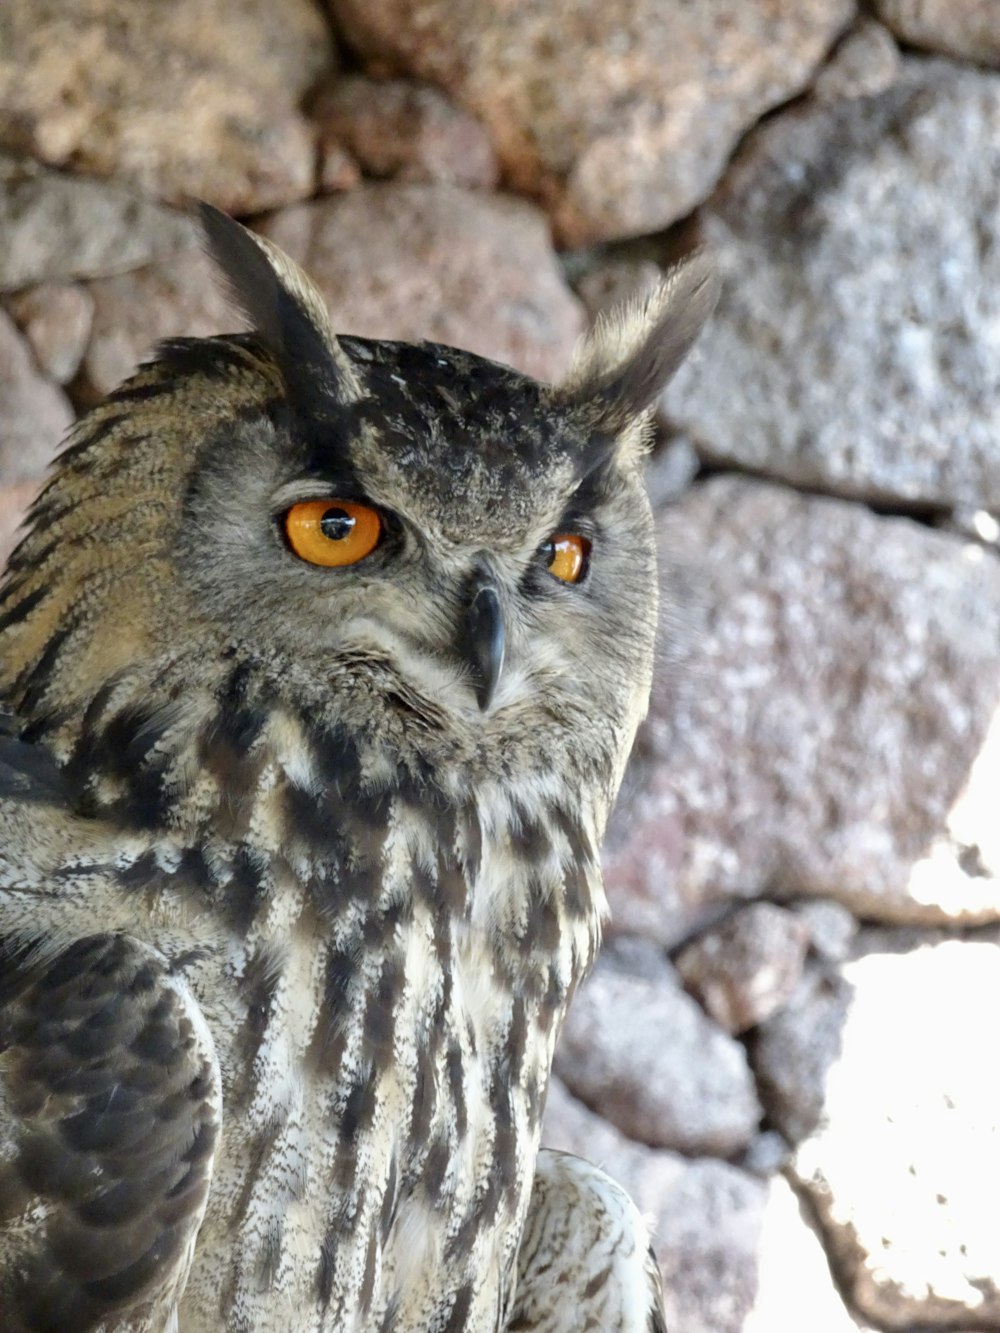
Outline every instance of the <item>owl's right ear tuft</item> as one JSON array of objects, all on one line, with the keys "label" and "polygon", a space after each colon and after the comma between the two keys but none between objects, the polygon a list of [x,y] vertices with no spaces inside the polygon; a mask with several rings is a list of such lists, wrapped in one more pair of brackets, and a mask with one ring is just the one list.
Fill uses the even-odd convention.
[{"label": "owl's right ear tuft", "polygon": [[705,253],[698,252],[669,272],[660,285],[638,302],[625,303],[599,319],[590,334],[582,342],[567,379],[555,391],[558,400],[584,409],[594,426],[616,434],[645,418],[692,346],[718,301],[720,285],[716,270]]},{"label": "owl's right ear tuft", "polygon": [[298,380],[306,376],[328,388],[340,403],[355,401],[364,395],[353,366],[334,334],[323,297],[307,275],[274,244],[241,225],[211,205],[201,202],[198,212],[207,252],[222,271],[231,299],[247,318],[253,330],[268,346],[289,378]]}]

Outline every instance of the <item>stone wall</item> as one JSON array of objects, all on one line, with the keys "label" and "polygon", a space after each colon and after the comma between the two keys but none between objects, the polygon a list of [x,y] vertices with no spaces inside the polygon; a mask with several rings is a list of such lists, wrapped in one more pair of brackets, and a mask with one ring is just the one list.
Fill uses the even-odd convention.
[{"label": "stone wall", "polygon": [[662,547],[662,654],[655,694],[606,852],[613,915],[607,951],[566,1027],[549,1106],[547,1138],[606,1163],[655,1217],[672,1333],[844,1333],[858,1329],[1000,1329],[1000,1247],[992,1206],[1000,1191],[1000,1119],[993,1061],[1000,1006],[1000,143],[1000,4],[987,0],[593,0],[251,0],[4,0],[0,12],[0,538],[4,554],[67,424],[170,334],[219,332],[232,324],[181,206],[193,194],[234,212],[280,243],[318,279],[343,331],[457,343],[547,377],[559,374],[586,320],[699,243],[713,250],[726,281],[719,314],[663,400],[651,474]]}]

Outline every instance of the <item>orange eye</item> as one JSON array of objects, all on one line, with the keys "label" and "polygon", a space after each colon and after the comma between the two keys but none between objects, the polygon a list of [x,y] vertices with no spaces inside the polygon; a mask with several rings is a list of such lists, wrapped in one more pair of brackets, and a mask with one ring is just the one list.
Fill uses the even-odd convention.
[{"label": "orange eye", "polygon": [[327,567],[340,567],[355,564],[370,554],[379,542],[382,530],[382,522],[377,512],[369,507],[355,502],[333,498],[300,502],[289,509],[283,519],[285,535],[293,552],[307,563]]},{"label": "orange eye", "polygon": [[586,573],[591,546],[587,539],[575,533],[557,533],[552,536],[542,549],[549,572],[562,581],[568,583],[579,583]]}]

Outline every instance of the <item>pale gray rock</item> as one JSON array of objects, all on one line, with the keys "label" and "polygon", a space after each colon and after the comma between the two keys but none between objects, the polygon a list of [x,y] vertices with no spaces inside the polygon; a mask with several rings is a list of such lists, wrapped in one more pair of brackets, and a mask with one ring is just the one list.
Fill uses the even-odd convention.
[{"label": "pale gray rock", "polygon": [[864,508],[735,477],[716,477],[697,485],[660,515],[664,658],[633,772],[605,850],[613,930],[647,936],[670,949],[707,926],[725,903],[741,898],[814,896],[832,899],[870,919],[929,924],[986,923],[1000,919],[1000,828],[994,812],[1000,772],[1000,563],[985,549],[904,519],[876,516]]},{"label": "pale gray rock", "polygon": [[811,95],[818,100],[827,102],[875,96],[885,91],[896,81],[903,69],[900,52],[889,31],[881,24],[869,19],[862,19],[854,29],[847,34],[837,47],[828,62],[819,72],[812,86]]},{"label": "pale gray rock", "polygon": [[875,13],[907,44],[992,66],[1000,66],[1000,9],[995,0],[872,0]]},{"label": "pale gray rock", "polygon": [[0,291],[9,291],[33,284],[110,275],[139,267],[193,243],[191,224],[184,215],[145,198],[120,183],[85,179],[46,169],[31,161],[0,154]]},{"label": "pale gray rock", "polygon": [[814,901],[803,901],[796,903],[793,910],[807,931],[810,945],[815,954],[826,961],[840,963],[848,957],[858,928],[857,920],[847,908],[831,900],[818,899]]},{"label": "pale gray rock", "polygon": [[669,964],[663,959],[656,978],[645,967],[641,976],[628,973],[613,958],[600,959],[589,981],[581,988],[566,1020],[556,1054],[555,1069],[573,1093],[634,1140],[694,1154],[709,1153],[725,1157],[745,1147],[757,1130],[761,1112],[743,1047],[710,1021],[680,986]]},{"label": "pale gray rock", "polygon": [[787,1141],[796,1144],[813,1132],[824,1113],[827,1075],[840,1056],[844,1025],[852,997],[851,987],[838,971],[814,964],[808,968],[788,1006],[758,1028],[751,1042],[751,1057],[759,1091],[769,1122],[777,1127]]},{"label": "pale gray rock", "polygon": [[798,1150],[792,1167],[799,1187],[809,1193],[853,1304],[881,1327],[904,1330],[967,1327],[992,1328],[1000,1324],[1000,1254],[996,1245],[996,1201],[1000,1187],[1000,1121],[993,1054],[1000,1003],[1000,949],[995,943],[952,940],[903,952],[870,951],[844,967],[844,976],[853,993],[842,1030],[839,1057],[826,1071],[819,1124]]},{"label": "pale gray rock", "polygon": [[[8,314],[0,310],[0,479],[0,488],[34,482],[42,476],[72,422],[73,416],[69,402],[58,388],[42,375],[27,345]],[[5,527],[10,530],[12,519],[8,516]],[[14,514],[20,509],[19,503],[14,503]]]},{"label": "pale gray rock", "polygon": [[526,201],[438,184],[390,183],[368,185],[318,202],[288,208],[266,220],[259,228],[304,267],[327,297],[336,330],[365,336],[432,341],[461,346],[547,380],[563,374],[583,325],[583,310],[565,283],[555,257],[544,215]]},{"label": "pale gray rock", "polygon": [[209,199],[229,211],[252,211],[303,197],[312,192],[315,179],[315,147],[312,129],[298,107],[304,95],[333,64],[333,39],[319,6],[311,0],[283,0],[277,7],[265,0],[136,0],[103,0],[4,0],[0,49],[0,142],[55,166],[130,180],[150,193],[177,202],[193,197]]},{"label": "pale gray rock", "polygon": [[676,436],[664,441],[651,456],[646,466],[646,476],[648,491],[653,508],[657,509],[671,502],[686,491],[694,481],[700,469],[700,461],[696,448],[686,436]]},{"label": "pale gray rock", "polygon": [[544,201],[563,240],[570,244],[653,231],[690,212],[712,190],[740,136],[767,110],[803,90],[828,49],[856,13],[853,0],[717,0],[711,7],[674,0],[543,0],[500,6],[477,0],[443,5],[434,0],[330,0],[331,7],[350,43],[371,65],[437,84],[487,124],[511,186]]},{"label": "pale gray rock", "polygon": [[[542,1141],[547,1146],[581,1155],[598,1163],[627,1189],[643,1212],[652,1218],[655,1249],[663,1275],[667,1328],[678,1333],[740,1333],[757,1297],[759,1248],[768,1196],[767,1185],[733,1166],[710,1159],[687,1159],[678,1154],[634,1144],[572,1097],[557,1078],[550,1085]],[[832,1326],[828,1333],[841,1333]]]},{"label": "pale gray rock", "polygon": [[6,300],[7,307],[30,346],[36,361],[45,374],[57,383],[66,384],[75,376],[87,347],[93,322],[94,306],[92,295],[83,286],[64,283],[44,283],[15,294]]},{"label": "pale gray rock", "polygon": [[706,457],[815,489],[907,505],[1000,507],[1000,366],[996,330],[1000,316],[1000,173],[992,146],[1000,141],[1000,80],[990,74],[936,60],[910,58],[897,82],[879,97],[802,104],[767,121],[750,136],[703,219],[703,236],[724,273],[725,290],[718,312],[664,397],[665,414],[696,440]]},{"label": "pale gray rock", "polygon": [[808,942],[808,928],[792,913],[772,903],[760,902],[737,911],[719,926],[707,931],[680,952],[674,961],[680,979],[715,1021],[732,1034],[742,1033],[776,1013],[794,993],[801,978]]}]

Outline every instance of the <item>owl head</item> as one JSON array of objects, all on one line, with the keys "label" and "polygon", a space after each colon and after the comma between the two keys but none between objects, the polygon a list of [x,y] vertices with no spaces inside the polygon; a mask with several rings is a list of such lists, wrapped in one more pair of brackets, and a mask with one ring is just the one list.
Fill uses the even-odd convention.
[{"label": "owl head", "polygon": [[642,474],[650,410],[715,303],[716,280],[701,257],[678,269],[642,303],[614,313],[584,342],[566,381],[553,387],[459,349],[335,336],[322,298],[306,276],[275,247],[207,206],[201,215],[207,244],[251,327],[249,334],[175,341],[80,423],[30,517],[30,528],[10,563],[0,603],[0,690],[23,730],[69,764],[100,743],[147,755],[213,725],[238,694],[240,709],[277,733],[295,718],[349,725],[416,763],[503,770],[600,755],[609,780],[619,771],[646,703],[651,673],[657,599],[652,522]]}]

